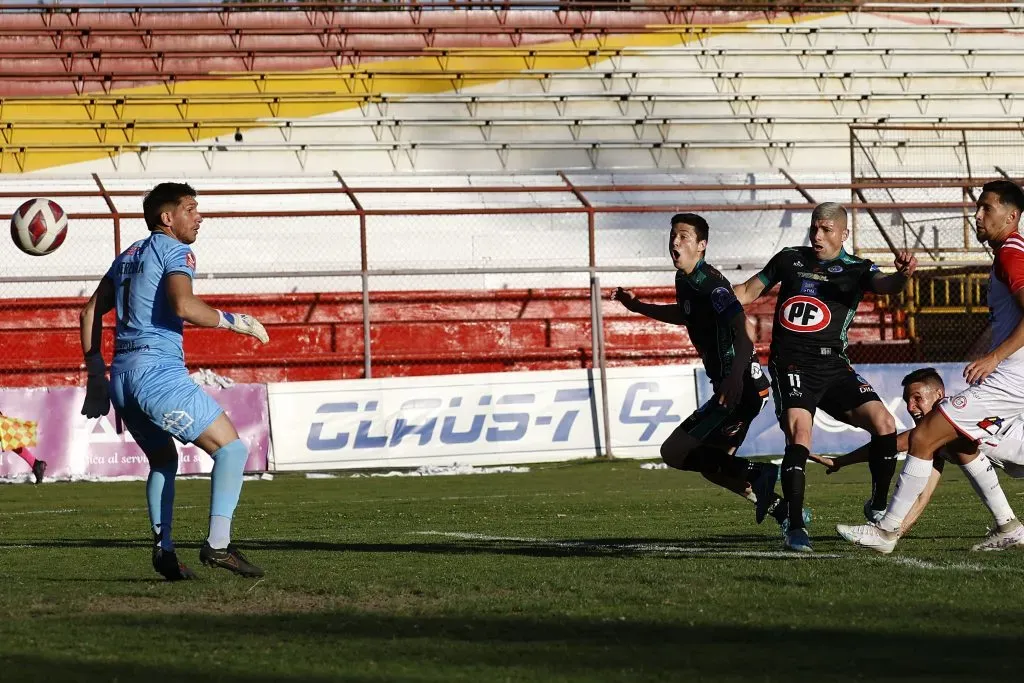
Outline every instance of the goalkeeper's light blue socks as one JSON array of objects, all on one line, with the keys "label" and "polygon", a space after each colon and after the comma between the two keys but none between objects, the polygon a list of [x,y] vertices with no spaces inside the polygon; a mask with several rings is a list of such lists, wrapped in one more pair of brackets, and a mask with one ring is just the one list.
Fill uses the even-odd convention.
[{"label": "goalkeeper's light blue socks", "polygon": [[211,478],[210,526],[207,541],[213,549],[225,549],[230,542],[231,519],[240,497],[243,479],[243,474],[248,455],[247,449],[239,438],[210,454],[214,461]]},{"label": "goalkeeper's light blue socks", "polygon": [[173,509],[175,490],[175,478],[178,464],[176,457],[172,462],[156,467],[152,467],[147,482],[146,492],[149,514],[153,532],[158,539],[160,546],[167,551],[173,551],[172,528]]}]

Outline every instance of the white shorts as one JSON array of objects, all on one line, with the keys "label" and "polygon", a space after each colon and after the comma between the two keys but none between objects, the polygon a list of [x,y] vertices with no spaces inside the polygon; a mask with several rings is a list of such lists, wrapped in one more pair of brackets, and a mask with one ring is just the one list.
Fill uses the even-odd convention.
[{"label": "white shorts", "polygon": [[1011,420],[999,435],[983,437],[978,443],[979,451],[987,457],[997,466],[1002,468],[1010,476],[1016,478],[1024,478],[1024,416]]},{"label": "white shorts", "polygon": [[1011,368],[1000,366],[979,384],[971,386],[955,395],[942,399],[936,406],[961,436],[966,437],[977,443],[986,438],[999,437],[1009,429],[1012,423],[1024,416],[1024,375],[1019,374],[1018,363]]}]

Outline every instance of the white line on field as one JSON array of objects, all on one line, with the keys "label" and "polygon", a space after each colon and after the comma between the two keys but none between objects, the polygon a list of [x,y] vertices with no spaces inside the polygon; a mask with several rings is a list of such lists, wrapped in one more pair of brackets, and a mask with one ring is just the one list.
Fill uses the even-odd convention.
[{"label": "white line on field", "polygon": [[21,511],[3,512],[4,516],[17,516],[28,515],[51,514],[70,514],[79,512],[79,509],[46,509],[44,510],[33,510]]},{"label": "white line on field", "polygon": [[938,564],[916,558],[903,556],[900,556],[889,559],[893,563],[918,569],[931,570],[941,570],[946,571],[951,570],[974,571],[980,572],[989,569],[1000,569],[998,568],[987,568],[980,565],[965,562],[961,562],[946,564]]},{"label": "white line on field", "polygon": [[[360,504],[391,503],[442,502],[515,498],[552,497],[560,498],[587,495],[586,491],[569,491],[567,492],[541,492],[525,494],[495,494],[460,496],[432,496],[391,498],[385,497],[350,499],[318,499],[308,500],[248,502],[243,499],[240,504],[241,508],[315,506],[319,505],[330,506]],[[51,510],[34,510],[15,512],[4,512],[3,516],[47,514],[65,514],[82,512],[82,509],[53,509]],[[145,511],[147,507],[141,505],[124,507],[104,507],[98,511],[107,513],[114,512],[132,512]],[[205,508],[205,505],[179,505],[174,509],[179,510]],[[621,491],[611,491],[608,493],[618,493]]]},{"label": "white line on field", "polygon": [[563,541],[550,539],[496,536],[466,532],[418,531],[410,534],[440,536],[451,538],[497,542],[519,543],[557,548],[580,548],[594,550],[623,551],[657,554],[679,554],[724,557],[805,559],[834,559],[848,557],[844,555],[830,554],[804,554],[781,551],[761,551],[725,550],[709,547],[643,543],[604,543],[589,541]]}]

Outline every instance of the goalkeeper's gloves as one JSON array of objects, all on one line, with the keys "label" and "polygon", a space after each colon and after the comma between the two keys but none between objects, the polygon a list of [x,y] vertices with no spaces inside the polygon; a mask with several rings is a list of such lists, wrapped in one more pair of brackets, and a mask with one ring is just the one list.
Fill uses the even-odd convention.
[{"label": "goalkeeper's gloves", "polygon": [[255,318],[246,314],[234,313],[230,313],[218,310],[220,317],[218,327],[228,329],[241,334],[254,337],[264,344],[269,341],[269,337],[263,325]]},{"label": "goalkeeper's gloves", "polygon": [[106,375],[106,365],[100,352],[95,352],[84,356],[88,375],[85,399],[81,413],[88,418],[97,418],[108,413],[110,409],[109,387]]}]

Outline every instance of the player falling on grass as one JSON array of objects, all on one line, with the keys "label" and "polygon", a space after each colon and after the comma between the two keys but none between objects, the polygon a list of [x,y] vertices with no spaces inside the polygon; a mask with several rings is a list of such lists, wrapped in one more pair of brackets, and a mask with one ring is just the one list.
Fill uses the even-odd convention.
[{"label": "player falling on grass", "polygon": [[[972,551],[996,551],[1024,543],[1024,528],[1013,513],[996,477],[992,475],[992,463],[984,456],[976,457],[976,449],[971,447],[967,453],[957,452],[951,444],[940,449],[932,464],[932,468],[926,485],[905,518],[899,532],[901,537],[907,534],[929,502],[939,482],[946,460],[959,464],[972,486],[988,507],[995,521],[995,528],[1010,532],[990,536],[972,547]],[[934,368],[920,368],[906,375],[902,381],[904,402],[915,424],[919,423],[945,395],[944,382]],[[811,454],[811,458],[826,466],[830,474],[850,465],[868,461],[869,445],[835,459]],[[908,451],[910,431],[897,434],[897,447],[900,452]]]},{"label": "player falling on grass", "polygon": [[[1024,191],[1011,181],[994,181],[984,185],[976,204],[975,225],[977,238],[994,249],[994,261],[989,280],[988,302],[992,317],[992,339],[990,352],[965,367],[964,376],[970,386],[952,397],[943,399],[910,433],[908,455],[886,514],[876,525],[838,525],[841,537],[886,554],[894,549],[911,507],[927,483],[935,453],[948,444],[954,450],[967,453],[977,450],[1012,476],[1024,477],[1024,308],[1024,239],[1017,230],[1024,207]],[[1008,505],[997,499],[998,479],[994,470],[985,467],[978,491],[990,508],[997,510],[997,525],[986,540],[987,545],[1006,547],[1019,543],[1020,527]],[[1010,521],[998,525],[1000,517]]]},{"label": "player falling on grass", "polygon": [[810,451],[814,413],[819,407],[835,418],[871,433],[870,465],[872,479],[872,496],[864,508],[869,520],[882,514],[896,463],[895,420],[866,380],[856,373],[846,355],[847,331],[865,291],[883,294],[900,292],[916,267],[916,258],[904,250],[895,257],[896,274],[883,275],[871,261],[848,255],[842,246],[849,234],[846,210],[839,204],[829,202],[818,205],[812,213],[808,247],[786,248],[774,255],[761,272],[734,289],[740,304],[747,305],[777,284],[781,284],[775,311],[769,365],[777,416],[787,441],[782,466],[782,495],[789,503],[790,524],[783,548],[798,552],[813,552],[802,515],[805,486],[805,467]]},{"label": "player falling on grass", "polygon": [[[173,506],[178,457],[173,439],[198,446],[213,458],[209,535],[200,550],[200,560],[205,565],[224,568],[244,576],[262,576],[264,571],[249,561],[230,541],[231,520],[241,492],[247,450],[229,417],[189,376],[183,359],[183,321],[202,327],[221,327],[268,342],[268,335],[259,321],[247,315],[227,313],[209,307],[193,294],[192,285],[196,262],[189,245],[195,242],[202,221],[193,188],[183,183],[162,183],[153,188],[143,200],[143,213],[151,233],[117,257],[81,313],[81,339],[88,375],[87,393],[82,413],[91,418],[107,414],[111,399],[124,424],[147,456],[151,468],[146,490],[154,541],[152,564],[156,571],[171,581],[195,578],[191,570],[178,560],[172,538]],[[115,348],[108,385],[101,347],[102,315],[116,308]]]},{"label": "player falling on grass", "polygon": [[728,280],[704,260],[708,239],[709,226],[704,218],[696,214],[683,213],[672,216],[668,250],[676,268],[676,304],[657,305],[641,301],[629,291],[619,288],[612,295],[629,310],[663,322],[685,326],[691,341],[701,358],[715,393],[714,397],[699,408],[674,430],[661,447],[663,462],[676,469],[701,473],[708,480],[755,502],[755,517],[758,524],[770,513],[783,525],[788,510],[774,490],[779,468],[774,465],[749,461],[735,455],[751,424],[766,402],[770,386],[754,354],[753,344],[746,330],[746,318]]}]

